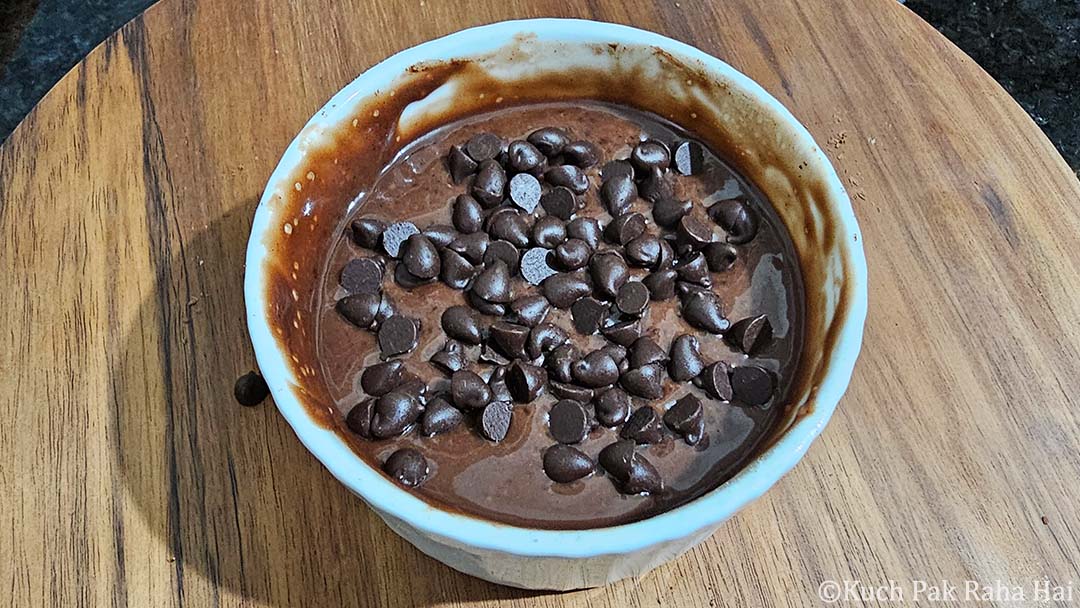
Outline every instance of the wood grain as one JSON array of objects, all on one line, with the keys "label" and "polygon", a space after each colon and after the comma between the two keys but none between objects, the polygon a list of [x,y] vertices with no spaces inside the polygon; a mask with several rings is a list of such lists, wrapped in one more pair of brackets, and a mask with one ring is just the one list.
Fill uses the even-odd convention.
[{"label": "wood grain", "polygon": [[[553,0],[479,0],[465,5],[437,0],[227,2],[223,0],[165,0],[98,48],[54,89],[0,149],[0,268],[6,281],[0,318],[0,604],[10,606],[321,606],[502,605],[515,606],[814,606],[821,581],[857,579],[873,585],[922,579],[1080,582],[1080,322],[1080,183],[1021,109],[970,60],[894,0],[735,0],[709,3],[594,0],[571,7]],[[850,389],[827,431],[795,471],[698,549],[640,580],[564,595],[535,594],[490,585],[441,566],[398,539],[308,455],[273,408],[240,409],[231,399],[232,381],[255,363],[247,342],[241,289],[245,243],[256,200],[279,155],[310,114],[356,74],[396,50],[473,24],[534,16],[574,16],[622,22],[665,33],[719,56],[764,85],[802,120],[830,155],[850,191],[864,234],[872,284],[865,347]]]}]

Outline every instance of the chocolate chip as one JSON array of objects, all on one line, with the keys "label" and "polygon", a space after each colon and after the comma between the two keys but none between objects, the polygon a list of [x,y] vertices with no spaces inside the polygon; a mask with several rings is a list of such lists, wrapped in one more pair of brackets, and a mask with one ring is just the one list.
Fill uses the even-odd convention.
[{"label": "chocolate chip", "polygon": [[712,230],[704,223],[699,220],[694,216],[689,214],[683,216],[679,221],[676,230],[676,235],[677,243],[688,247],[693,250],[700,250],[713,240]]},{"label": "chocolate chip", "polygon": [[619,290],[627,281],[629,277],[629,269],[624,259],[616,253],[612,252],[596,253],[590,261],[589,267],[595,291],[606,298],[614,298]]},{"label": "chocolate chip", "polygon": [[734,263],[737,257],[737,248],[729,243],[713,242],[706,245],[703,250],[704,255],[709,269],[713,272],[721,272],[730,268]]},{"label": "chocolate chip", "polygon": [[375,321],[370,328],[377,330],[379,326],[389,318],[398,314],[397,306],[389,295],[384,292],[381,297],[378,314],[376,314]]},{"label": "chocolate chip", "polygon": [[351,408],[345,419],[346,426],[353,432],[365,438],[372,438],[370,428],[376,400],[372,397],[357,404]]},{"label": "chocolate chip", "polygon": [[363,391],[370,396],[378,397],[390,392],[398,386],[405,369],[404,363],[400,361],[387,361],[367,367],[361,374],[360,384]]},{"label": "chocolate chip", "polygon": [[652,464],[643,455],[635,453],[632,459],[627,480],[623,482],[619,489],[625,494],[636,495],[642,495],[657,494],[663,492],[664,486],[661,476]]},{"label": "chocolate chip", "polygon": [[447,335],[466,344],[476,345],[480,343],[482,339],[480,320],[472,310],[465,306],[457,305],[445,309],[441,316],[441,326]]},{"label": "chocolate chip", "polygon": [[394,279],[397,284],[406,290],[410,290],[425,284],[429,283],[432,279],[423,279],[412,274],[402,262],[395,266],[394,275]]},{"label": "chocolate chip", "polygon": [[456,407],[467,409],[478,409],[488,404],[492,397],[490,389],[481,377],[472,371],[463,370],[454,373],[451,377],[451,398]]},{"label": "chocolate chip", "polygon": [[567,233],[569,238],[574,238],[579,239],[587,243],[592,250],[596,250],[599,246],[602,232],[599,222],[594,218],[579,217],[572,220],[567,224]]},{"label": "chocolate chip", "polygon": [[448,374],[464,369],[468,363],[468,359],[464,351],[464,347],[455,340],[451,339],[446,342],[441,350],[432,355],[429,361],[438,368]]},{"label": "chocolate chip", "polygon": [[679,279],[705,287],[710,287],[712,283],[710,272],[704,255],[700,252],[695,252],[677,261],[674,267],[678,275]]},{"label": "chocolate chip", "polygon": [[681,314],[691,326],[715,334],[722,334],[728,329],[730,322],[724,317],[722,303],[717,295],[711,291],[701,290],[692,290],[682,298]]},{"label": "chocolate chip", "polygon": [[600,192],[600,196],[605,205],[606,210],[613,216],[617,216],[627,213],[638,194],[637,186],[629,176],[616,176],[602,183]]},{"label": "chocolate chip", "polygon": [[585,274],[581,271],[572,273],[558,273],[544,280],[541,286],[542,293],[554,307],[561,309],[569,308],[577,299],[592,294],[592,287]]},{"label": "chocolate chip", "polygon": [[373,250],[377,248],[380,242],[383,233],[386,228],[385,222],[372,218],[360,218],[352,222],[351,229],[352,239],[354,243],[361,247]]},{"label": "chocolate chip", "polygon": [[234,384],[234,397],[239,404],[248,407],[252,407],[257,405],[264,401],[269,394],[269,389],[264,379],[257,373],[253,371],[249,372],[239,377]]},{"label": "chocolate chip", "polygon": [[704,423],[702,406],[700,401],[696,396],[688,394],[678,400],[663,416],[663,420],[668,427],[683,437],[688,445],[696,445],[701,439],[704,433]]},{"label": "chocolate chip", "polygon": [[548,168],[544,175],[545,181],[553,187],[564,187],[576,194],[583,194],[588,190],[589,184],[587,176],[583,170],[573,165],[562,165]]},{"label": "chocolate chip", "polygon": [[549,249],[553,249],[566,240],[566,224],[555,216],[546,216],[537,220],[534,224],[531,231],[532,242],[537,246]]},{"label": "chocolate chip", "polygon": [[746,354],[753,355],[768,345],[772,338],[773,333],[771,324],[765,314],[743,319],[733,324],[724,335],[725,341]]},{"label": "chocolate chip", "polygon": [[704,363],[701,357],[699,342],[695,336],[688,334],[683,334],[674,339],[671,346],[668,367],[671,378],[677,382],[687,382],[703,371]]},{"label": "chocolate chip", "polygon": [[604,165],[600,172],[601,180],[605,182],[619,176],[634,177],[634,169],[628,160],[612,160]]},{"label": "chocolate chip", "polygon": [[628,350],[628,358],[631,368],[637,368],[656,363],[663,363],[667,361],[668,357],[667,353],[650,337],[646,336],[642,336],[631,345]]},{"label": "chocolate chip", "polygon": [[595,464],[587,455],[571,446],[556,444],[546,449],[543,456],[543,467],[546,475],[553,481],[557,483],[569,483],[586,477],[594,471]]},{"label": "chocolate chip", "polygon": [[589,388],[561,382],[551,381],[549,385],[552,395],[560,399],[568,399],[584,403],[587,403],[593,399],[594,391]]},{"label": "chocolate chip", "polygon": [[624,439],[632,439],[639,444],[649,444],[661,442],[663,435],[660,417],[652,406],[642,406],[633,412],[624,424],[620,432],[620,437]]},{"label": "chocolate chip", "polygon": [[425,481],[429,472],[429,466],[424,456],[417,450],[410,448],[403,448],[392,453],[383,466],[384,472],[394,480],[407,487],[417,487]]},{"label": "chocolate chip", "polygon": [[414,276],[422,280],[433,279],[438,276],[441,269],[441,262],[438,249],[430,239],[420,233],[409,237],[401,248],[403,266]]},{"label": "chocolate chip", "polygon": [[556,381],[563,383],[568,383],[573,381],[571,367],[574,361],[580,359],[580,354],[575,346],[571,344],[564,344],[554,349],[545,359],[545,365],[551,378]]},{"label": "chocolate chip", "polygon": [[354,294],[343,297],[335,303],[335,309],[345,320],[359,328],[367,328],[371,326],[377,314],[381,299],[378,294]]},{"label": "chocolate chip", "polygon": [[477,272],[477,268],[459,254],[448,248],[440,250],[441,267],[440,278],[445,284],[454,289],[465,289]]},{"label": "chocolate chip", "polygon": [[483,262],[486,266],[490,266],[494,264],[496,260],[501,260],[506,264],[507,268],[511,275],[516,275],[520,268],[520,252],[512,243],[502,240],[490,241],[487,249],[484,255]]},{"label": "chocolate chip", "polygon": [[656,224],[664,228],[673,229],[677,226],[681,219],[685,217],[692,210],[692,203],[688,200],[678,200],[672,197],[662,198],[654,204],[652,211],[653,218]]},{"label": "chocolate chip", "polygon": [[675,260],[675,252],[672,245],[673,237],[671,238],[662,238],[660,241],[660,251],[655,268],[660,269],[672,268]]},{"label": "chocolate chip", "polygon": [[675,286],[677,275],[676,271],[672,269],[664,269],[652,272],[642,279],[642,283],[648,288],[652,300],[657,301],[663,301],[672,298],[675,294]]},{"label": "chocolate chip", "polygon": [[666,145],[656,140],[647,140],[638,144],[632,149],[630,157],[630,162],[641,174],[645,174],[654,169],[667,169],[670,163],[670,152]]},{"label": "chocolate chip", "polygon": [[486,267],[475,279],[470,291],[478,297],[489,302],[498,303],[506,303],[511,301],[513,297],[510,282],[510,275],[508,267],[502,260],[497,260],[492,264]]},{"label": "chocolate chip", "polygon": [[529,334],[529,328],[524,326],[501,321],[492,324],[489,329],[489,338],[501,352],[511,358],[525,358],[525,344]]},{"label": "chocolate chip", "polygon": [[402,376],[399,386],[394,391],[403,392],[409,394],[416,398],[422,406],[426,402],[427,386],[425,382],[415,375],[407,371]]},{"label": "chocolate chip", "polygon": [[583,441],[588,433],[589,429],[588,415],[580,402],[569,400],[561,400],[551,407],[549,414],[549,432],[556,441],[563,444],[574,444]]},{"label": "chocolate chip", "polygon": [[600,152],[595,145],[588,141],[581,140],[572,142],[563,147],[561,153],[565,160],[571,164],[584,169],[595,165],[599,160],[600,156]]},{"label": "chocolate chip", "polygon": [[527,216],[511,209],[500,209],[488,219],[488,232],[492,239],[498,239],[507,241],[520,248],[528,246],[529,242],[529,221]]},{"label": "chocolate chip", "polygon": [[447,158],[447,167],[454,183],[459,184],[477,171],[478,163],[470,157],[460,145],[452,145]]},{"label": "chocolate chip", "polygon": [[378,262],[371,258],[360,258],[351,260],[342,267],[339,279],[341,285],[349,294],[378,294],[382,291],[383,268]]},{"label": "chocolate chip", "polygon": [[523,278],[532,285],[540,285],[547,279],[559,273],[549,263],[550,252],[546,249],[542,247],[538,247],[527,250],[522,256],[520,272]]},{"label": "chocolate chip", "polygon": [[464,415],[442,397],[435,397],[429,401],[425,408],[421,421],[422,433],[427,436],[432,436],[450,431],[464,423]]},{"label": "chocolate chip", "polygon": [[728,199],[717,202],[708,209],[709,216],[728,234],[727,241],[736,245],[745,243],[753,239],[757,232],[758,226],[757,216],[744,201],[736,199]]},{"label": "chocolate chip", "polygon": [[646,229],[646,222],[644,216],[635,212],[630,212],[618,216],[604,228],[604,238],[610,243],[617,245],[626,245],[634,239],[642,235]]},{"label": "chocolate chip", "polygon": [[544,127],[533,132],[527,137],[527,141],[537,148],[542,153],[549,158],[561,153],[563,149],[570,141],[570,137],[564,130],[553,127]]},{"label": "chocolate chip", "polygon": [[487,234],[483,232],[478,232],[470,234],[464,234],[459,236],[446,247],[459,254],[469,262],[475,265],[481,264],[485,253],[489,244],[490,240]]},{"label": "chocolate chip", "polygon": [[520,361],[513,361],[507,370],[505,381],[511,395],[516,402],[527,403],[531,402],[543,394],[547,379],[547,373],[543,368]]},{"label": "chocolate chip", "polygon": [[619,388],[612,388],[605,391],[595,398],[595,408],[597,419],[601,424],[607,427],[615,427],[625,422],[629,416],[631,403],[630,396],[623,390]]},{"label": "chocolate chip", "polygon": [[607,354],[618,363],[626,359],[629,350],[624,346],[616,344],[607,344],[597,350]]},{"label": "chocolate chip", "polygon": [[499,366],[509,365],[511,359],[487,342],[482,347],[477,359],[482,363],[487,363]]},{"label": "chocolate chip", "polygon": [[398,222],[388,226],[384,231],[382,235],[382,242],[383,250],[392,258],[396,259],[400,257],[400,251],[402,246],[409,237],[421,232],[415,225],[410,222]]},{"label": "chocolate chip", "polygon": [[608,445],[601,450],[598,457],[599,462],[606,472],[620,482],[624,482],[629,479],[632,465],[637,456],[635,449],[636,443],[632,440],[623,439]]},{"label": "chocolate chip", "polygon": [[445,247],[457,237],[457,233],[454,227],[443,224],[431,224],[420,233],[438,247]]},{"label": "chocolate chip", "polygon": [[482,314],[492,316],[500,317],[506,314],[506,305],[502,303],[498,303],[490,302],[478,296],[472,290],[465,293],[466,300],[473,308]]},{"label": "chocolate chip", "polygon": [[539,181],[533,176],[527,173],[518,173],[509,181],[509,198],[516,205],[528,213],[532,213],[538,205],[541,197],[541,187]]},{"label": "chocolate chip", "polygon": [[483,217],[483,209],[477,200],[469,194],[460,194],[455,200],[452,211],[452,220],[453,224],[457,230],[463,233],[468,234],[474,233],[482,229]]},{"label": "chocolate chip", "polygon": [[571,238],[556,247],[554,254],[556,264],[562,269],[569,271],[577,270],[584,267],[590,260],[593,252],[592,248],[585,241],[575,238]]},{"label": "chocolate chip", "polygon": [[640,319],[633,319],[618,322],[612,325],[602,328],[601,332],[604,337],[618,345],[628,346],[634,342],[641,334]]},{"label": "chocolate chip", "polygon": [[598,351],[593,351],[580,360],[575,362],[571,366],[572,375],[576,383],[591,388],[596,388],[612,384],[617,380],[619,375],[617,363],[606,353]]},{"label": "chocolate chip", "polygon": [[544,297],[540,295],[528,295],[516,299],[510,303],[510,309],[518,323],[529,327],[535,327],[546,318],[550,309],[550,305]]},{"label": "chocolate chip", "polygon": [[641,316],[648,304],[650,295],[647,287],[640,282],[635,281],[625,283],[618,291],[615,298],[615,304],[619,311],[626,315],[633,316]]},{"label": "chocolate chip", "polygon": [[545,161],[544,155],[532,144],[526,141],[519,140],[515,140],[508,145],[507,152],[507,164],[513,171],[520,172],[528,172],[541,166]]},{"label": "chocolate chip", "polygon": [[730,401],[732,398],[732,390],[730,374],[730,368],[724,361],[718,361],[707,366],[697,379],[700,383],[702,388],[713,398],[724,401]]},{"label": "chocolate chip", "polygon": [[471,187],[471,193],[484,208],[493,208],[502,202],[507,182],[507,177],[505,171],[499,163],[494,160],[485,160],[480,165]]},{"label": "chocolate chip", "polygon": [[505,377],[506,373],[506,365],[501,365],[494,370],[488,380],[488,385],[492,393],[492,401],[511,402],[513,399]]},{"label": "chocolate chip", "polygon": [[590,297],[583,297],[574,302],[570,308],[573,326],[577,332],[583,335],[590,335],[599,331],[601,321],[609,315],[609,305]]},{"label": "chocolate chip", "polygon": [[563,187],[555,187],[548,192],[541,196],[540,205],[546,210],[548,214],[563,220],[569,220],[577,209],[577,201],[574,194],[570,189]]},{"label": "chocolate chip", "polygon": [[648,233],[644,233],[631,240],[625,244],[624,254],[628,263],[632,266],[646,268],[651,268],[655,267],[659,258],[661,244],[661,240],[655,235]]},{"label": "chocolate chip", "polygon": [[755,366],[738,366],[733,369],[731,376],[732,400],[750,406],[757,406],[766,404],[772,396],[774,388],[774,380],[772,374],[763,368]]},{"label": "chocolate chip", "polygon": [[509,403],[498,401],[493,401],[485,406],[482,412],[480,422],[480,430],[482,435],[489,440],[497,443],[503,440],[508,433],[512,418],[512,408]]},{"label": "chocolate chip", "polygon": [[502,150],[503,144],[502,140],[498,136],[491,133],[480,133],[475,135],[467,141],[464,147],[464,151],[475,161],[479,163],[490,159],[494,159]]},{"label": "chocolate chip", "polygon": [[638,186],[638,190],[639,196],[655,204],[661,201],[672,199],[674,196],[674,188],[671,182],[661,169],[656,168],[649,171],[647,175],[641,180]]},{"label": "chocolate chip", "polygon": [[418,327],[416,321],[401,315],[395,315],[380,324],[378,332],[378,343],[383,357],[387,358],[410,352],[416,347],[418,339]]},{"label": "chocolate chip", "polygon": [[631,368],[620,376],[620,385],[628,392],[636,396],[651,399],[657,399],[663,396],[662,374],[663,370],[661,363],[652,363]]},{"label": "chocolate chip", "polygon": [[531,329],[526,346],[526,352],[530,359],[537,359],[544,353],[551,351],[565,344],[569,338],[567,334],[562,328],[550,323],[542,323]]},{"label": "chocolate chip", "polygon": [[413,395],[403,391],[394,390],[376,399],[370,430],[373,437],[383,439],[399,435],[405,432],[419,417],[423,409],[418,399]]},{"label": "chocolate chip", "polygon": [[686,176],[698,174],[704,169],[704,149],[702,145],[693,141],[685,141],[678,144],[674,152],[674,167],[677,172]]}]

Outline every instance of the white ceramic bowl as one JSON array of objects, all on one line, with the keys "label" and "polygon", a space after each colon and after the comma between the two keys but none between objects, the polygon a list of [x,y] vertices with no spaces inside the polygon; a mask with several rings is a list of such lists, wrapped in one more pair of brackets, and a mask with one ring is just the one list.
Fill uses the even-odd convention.
[{"label": "white ceramic bowl", "polygon": [[[723,62],[695,48],[657,34],[614,24],[575,20],[540,19],[504,22],[466,30],[402,51],[361,74],[315,115],[286,151],[271,178],[256,213],[248,248],[245,292],[249,328],[258,363],[278,407],[303,443],[339,481],[365,500],[391,528],[423,552],[460,571],[498,583],[527,588],[563,590],[601,585],[624,577],[637,576],[681,554],[709,536],[724,521],[775,483],[797,463],[825,426],[847,386],[860,348],[866,309],[866,270],[859,230],[848,199],[834,169],[804,127],[767,91]],[[277,201],[293,187],[294,176],[309,154],[350,122],[365,99],[394,87],[412,66],[465,58],[500,82],[511,83],[537,74],[577,69],[596,73],[598,78],[633,78],[645,83],[653,98],[667,96],[694,110],[671,118],[711,143],[767,195],[788,227],[803,262],[808,315],[803,387],[793,396],[794,404],[768,448],[728,482],[688,504],[642,521],[614,527],[575,531],[557,531],[519,528],[442,510],[425,502],[363,462],[336,433],[321,425],[301,403],[295,366],[275,334],[281,332],[267,298],[267,259],[291,218],[283,216]],[[446,86],[406,109],[399,121],[403,133],[429,111],[445,111],[475,92]],[[684,69],[695,77],[670,76]],[[316,268],[320,260],[303,260]]]}]

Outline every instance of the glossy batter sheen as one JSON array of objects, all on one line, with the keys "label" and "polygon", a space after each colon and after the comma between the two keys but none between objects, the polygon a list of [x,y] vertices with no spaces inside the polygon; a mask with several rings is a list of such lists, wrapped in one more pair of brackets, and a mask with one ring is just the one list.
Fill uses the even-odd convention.
[{"label": "glossy batter sheen", "polygon": [[[530,404],[516,406],[510,431],[505,441],[495,445],[465,426],[431,438],[412,433],[390,440],[370,441],[354,436],[341,419],[363,396],[355,384],[361,370],[379,360],[375,334],[351,326],[334,311],[334,303],[342,294],[336,280],[343,265],[352,258],[371,254],[352,245],[345,229],[329,247],[319,301],[316,362],[339,412],[337,430],[376,469],[397,448],[412,446],[427,456],[432,472],[416,493],[445,507],[520,526],[571,529],[607,526],[638,520],[680,505],[719,485],[738,470],[777,421],[801,352],[804,297],[798,263],[785,231],[766,200],[724,163],[708,154],[704,172],[691,177],[674,176],[677,197],[692,199],[703,220],[707,204],[740,195],[750,201],[762,221],[756,239],[739,247],[739,257],[731,270],[713,274],[714,290],[723,300],[730,320],[766,313],[772,323],[775,337],[770,346],[751,361],[777,374],[779,385],[773,401],[763,408],[741,408],[713,400],[694,387],[665,380],[665,398],[652,402],[661,412],[689,390],[703,399],[706,439],[692,448],[670,433],[661,444],[639,447],[664,477],[665,493],[653,496],[625,496],[600,472],[569,484],[554,484],[541,467],[543,450],[554,443],[547,430],[546,413],[556,399],[546,394]],[[670,143],[691,137],[661,118],[610,105],[582,102],[535,105],[504,109],[469,118],[428,135],[404,149],[367,192],[341,192],[342,206],[357,199],[357,209],[342,225],[361,215],[391,221],[409,220],[422,228],[433,223],[450,224],[450,203],[465,187],[452,184],[442,159],[449,147],[485,130],[510,141],[545,125],[566,128],[574,138],[590,140],[604,152],[602,162],[589,170],[592,186],[586,196],[587,206],[579,215],[595,216],[605,225],[610,219],[598,199],[599,167],[608,160],[627,157],[633,144],[649,135]],[[463,293],[437,282],[406,291],[388,277],[383,286],[404,314],[422,320],[419,346],[404,358],[409,369],[434,384],[446,378],[426,361],[446,342],[438,321],[444,308],[465,302]],[[643,326],[665,350],[676,334],[697,333],[704,360],[743,363],[749,358],[729,348],[720,338],[691,329],[678,315],[676,299],[651,303]],[[551,310],[548,320],[562,325],[585,353],[606,343],[601,336],[582,337],[571,328],[568,311]],[[601,449],[617,439],[617,429],[597,427],[578,448],[595,458]],[[633,207],[651,222],[650,203],[640,199]],[[514,286],[517,296],[536,290],[518,278]],[[490,367],[473,363],[473,368],[486,377]],[[633,409],[647,402],[633,398]],[[633,275],[641,277],[645,271],[632,268]]]}]

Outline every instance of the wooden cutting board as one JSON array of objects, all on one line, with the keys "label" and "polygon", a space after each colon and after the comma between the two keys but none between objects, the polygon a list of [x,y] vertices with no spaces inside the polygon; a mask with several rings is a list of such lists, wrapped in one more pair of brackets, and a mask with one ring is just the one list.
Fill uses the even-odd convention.
[{"label": "wooden cutting board", "polygon": [[[815,606],[821,583],[858,579],[870,588],[896,581],[912,600],[912,580],[1017,584],[1034,593],[1036,580],[1065,585],[1080,577],[1080,183],[1021,108],[968,58],[895,0],[736,0],[707,3],[590,0],[572,8],[553,0],[328,0],[288,1],[165,0],[103,44],[64,78],[0,149],[0,473],[0,596],[8,606],[372,606],[451,605],[574,606]],[[247,339],[241,289],[246,238],[257,199],[280,153],[309,116],[334,92],[373,63],[400,49],[459,29],[497,20],[541,16],[581,17],[629,23],[691,43],[727,61],[765,86],[803,121],[836,164],[863,228],[870,273],[870,309],[863,351],[850,388],[827,431],[793,472],[698,549],[639,580],[563,595],[516,591],[466,577],[424,556],[399,539],[306,452],[270,403],[248,410],[232,401],[232,381],[255,364]]]}]

